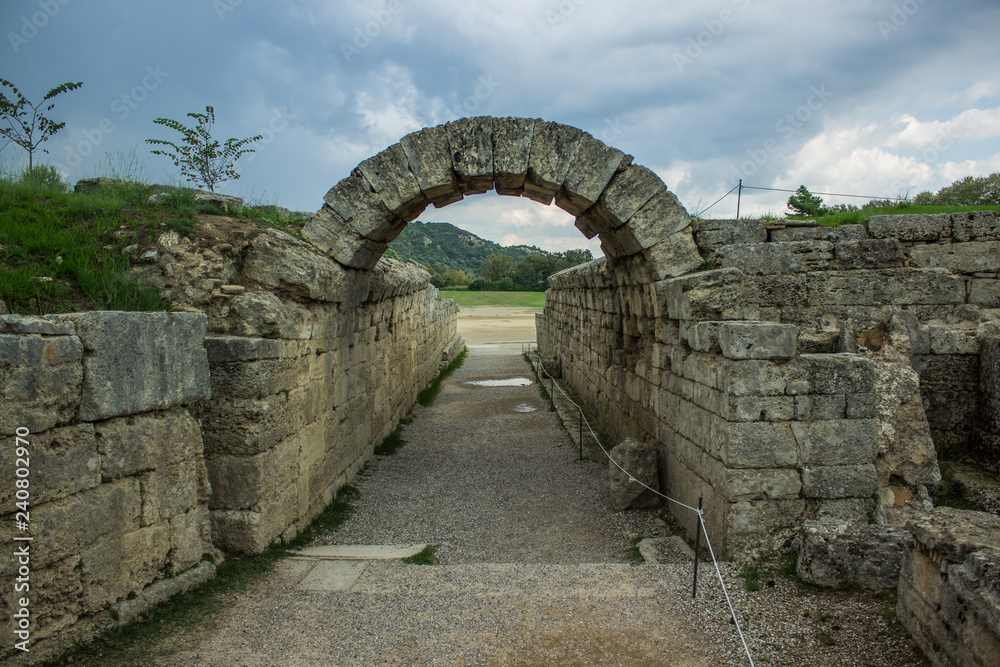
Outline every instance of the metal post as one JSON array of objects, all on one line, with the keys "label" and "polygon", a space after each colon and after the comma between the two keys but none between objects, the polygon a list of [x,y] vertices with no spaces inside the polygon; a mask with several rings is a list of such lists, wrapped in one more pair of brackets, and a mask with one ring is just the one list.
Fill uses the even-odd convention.
[{"label": "metal post", "polygon": [[736,220],[739,220],[740,202],[741,198],[742,186],[742,179],[740,179],[738,186],[738,200],[737,205]]},{"label": "metal post", "polygon": [[582,407],[580,410],[579,433],[579,457],[581,461],[583,459],[582,452],[582,443],[583,433],[582,428],[583,418]]},{"label": "metal post", "polygon": [[550,375],[550,403],[553,410],[555,409],[554,402],[554,377]]},{"label": "metal post", "polygon": [[702,529],[702,516],[703,498],[699,497],[697,526],[696,539],[694,554],[694,572],[692,598],[696,597],[698,573],[700,542],[700,537]]}]

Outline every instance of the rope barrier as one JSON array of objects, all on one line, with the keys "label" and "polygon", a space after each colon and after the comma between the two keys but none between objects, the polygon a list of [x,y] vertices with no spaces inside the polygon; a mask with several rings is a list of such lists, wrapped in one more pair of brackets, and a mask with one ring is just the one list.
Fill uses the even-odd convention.
[{"label": "rope barrier", "polygon": [[[630,482],[634,482],[670,502],[695,512],[699,518],[698,523],[705,538],[707,547],[735,627],[751,667],[756,666],[740,624],[722,575],[721,570],[705,526],[703,511],[668,496],[636,479],[632,475],[613,459],[590,425],[589,420],[583,419],[587,426],[588,430],[601,450],[612,464],[628,476]],[[582,407],[577,404],[566,393],[561,386],[554,383],[555,378],[546,371],[540,355],[536,348],[535,353],[537,360],[536,374],[539,371],[552,380],[551,386],[557,387],[567,401],[579,410],[582,418],[583,414]],[[551,397],[554,406],[554,393]],[[698,554],[694,555],[697,563]]]}]

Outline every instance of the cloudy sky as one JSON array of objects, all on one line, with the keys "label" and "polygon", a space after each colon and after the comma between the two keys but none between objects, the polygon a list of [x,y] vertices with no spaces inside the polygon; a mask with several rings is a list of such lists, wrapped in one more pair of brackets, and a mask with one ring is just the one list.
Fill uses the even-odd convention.
[{"label": "cloudy sky", "polygon": [[[324,193],[361,161],[419,128],[473,115],[537,117],[582,128],[656,171],[692,214],[700,212],[736,185],[794,189],[802,183],[815,192],[890,196],[938,189],[961,177],[1000,171],[1000,4],[994,0],[613,0],[174,0],[156,3],[119,0],[2,0],[2,78],[11,79],[32,102],[63,81],[83,81],[85,87],[57,98],[51,117],[68,125],[47,143],[45,161],[59,165],[70,181],[123,168],[119,154],[134,154],[152,182],[178,182],[172,163],[150,153],[144,139],[177,137],[152,121],[160,116],[188,122],[185,113],[215,106],[217,138],[265,135],[252,159],[239,163],[240,180],[223,185],[221,191],[301,210],[318,210]],[[550,251],[591,246],[558,208],[489,194],[423,213],[424,221],[449,221],[499,243],[532,243]],[[741,214],[784,213],[787,194],[755,190],[743,192]],[[706,213],[706,217],[733,217],[737,201],[731,195]],[[24,154],[12,145],[0,154],[8,167]],[[863,201],[826,196],[827,204]]]}]

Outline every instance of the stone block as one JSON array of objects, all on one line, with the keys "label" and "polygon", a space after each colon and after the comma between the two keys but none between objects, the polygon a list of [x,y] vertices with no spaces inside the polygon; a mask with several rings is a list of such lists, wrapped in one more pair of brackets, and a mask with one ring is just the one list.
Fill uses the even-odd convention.
[{"label": "stone block", "polygon": [[787,227],[783,229],[773,229],[769,231],[769,240],[776,243],[810,241],[824,241],[836,243],[857,241],[866,239],[867,234],[863,225],[855,224],[848,224],[836,226],[797,227]]},{"label": "stone block", "polygon": [[1000,240],[1000,218],[995,211],[977,211],[951,214],[953,229],[953,241],[957,242],[980,241],[995,241]]},{"label": "stone block", "polygon": [[823,271],[833,268],[833,244],[825,241],[811,241],[807,242],[767,243],[728,245],[717,249],[716,255],[720,268],[737,268],[749,275],[796,274],[811,271]]},{"label": "stone block", "polygon": [[871,360],[849,353],[836,353],[832,354],[802,354],[796,361],[795,367],[789,369],[788,377],[794,386],[787,393],[794,394],[849,394],[868,393],[872,391],[876,383],[875,365]]},{"label": "stone block", "polygon": [[61,316],[76,323],[83,346],[89,353],[84,359],[84,378],[79,418],[92,421],[191,403],[210,397],[210,381],[207,355],[203,344],[207,323],[206,315],[191,313],[143,313],[98,311]]},{"label": "stone block", "polygon": [[26,334],[71,336],[76,334],[75,326],[70,322],[64,322],[57,319],[53,316],[40,317],[20,315],[0,314],[0,334],[15,334],[26,335]]},{"label": "stone block", "polygon": [[449,142],[453,165],[460,191],[464,194],[482,194],[492,189],[494,168],[493,157],[493,117],[475,117],[456,120],[445,124]]},{"label": "stone block", "polygon": [[246,278],[304,299],[339,303],[356,301],[358,296],[354,293],[364,288],[368,277],[348,269],[316,252],[313,247],[278,230],[266,230],[252,240],[248,247],[242,271]]},{"label": "stone block", "polygon": [[167,566],[167,557],[171,547],[169,523],[164,522],[121,535],[110,535],[84,551],[81,556],[83,591],[82,609],[86,613],[94,613],[125,598],[130,594],[137,594],[154,581],[164,576],[162,570]]},{"label": "stone block", "polygon": [[270,544],[270,539],[261,533],[260,529],[261,521],[261,512],[250,510],[212,510],[210,514],[212,529],[212,543],[227,554],[252,555],[260,553]]},{"label": "stone block", "polygon": [[839,420],[803,422],[792,422],[791,429],[798,444],[802,466],[847,466],[867,464],[874,461],[878,450],[878,421],[873,419]]},{"label": "stone block", "polygon": [[411,171],[414,175],[421,190],[427,199],[438,207],[460,200],[462,196],[453,167],[448,135],[445,125],[438,125],[415,132],[405,136],[399,142],[405,152]]},{"label": "stone block", "polygon": [[282,341],[271,339],[237,336],[212,336],[205,339],[205,345],[210,365],[220,364],[243,361],[255,361],[265,359],[276,359],[298,350],[298,343],[291,341]]},{"label": "stone block", "polygon": [[139,480],[132,478],[102,485],[65,498],[34,507],[32,514],[32,525],[36,531],[33,544],[38,556],[37,565],[43,566],[80,552],[95,543],[102,542],[105,536],[123,535],[139,529],[141,514],[141,500]]},{"label": "stone block", "polygon": [[200,459],[193,459],[176,464],[163,466],[141,475],[142,513],[142,525],[147,526],[167,521],[207,501],[211,492],[204,462]]},{"label": "stone block", "polygon": [[584,132],[574,127],[546,121],[536,120],[534,124],[527,176],[524,184],[523,195],[548,206],[565,182],[570,167],[576,155],[578,143]]},{"label": "stone block", "polygon": [[659,480],[656,449],[635,439],[629,438],[611,450],[609,468],[609,486],[611,507],[616,511],[622,511],[631,508],[647,508],[659,506],[659,496],[651,490],[659,490]]},{"label": "stone block", "polygon": [[[840,420],[848,416],[846,395],[798,395],[793,397],[795,402],[795,419],[799,421],[813,421]],[[864,415],[851,415],[852,418],[876,416],[873,413]],[[872,402],[872,397],[866,396],[862,401]]]},{"label": "stone block", "polygon": [[668,318],[676,320],[721,320],[744,319],[748,306],[755,301],[755,292],[752,285],[747,282],[745,274],[737,269],[720,269],[667,280],[656,285],[657,297],[666,303]]},{"label": "stone block", "polygon": [[738,360],[754,359],[758,360],[771,359],[789,359],[795,356],[798,328],[794,325],[757,322],[724,322],[719,327],[719,342],[723,355],[728,358]]},{"label": "stone block", "polygon": [[730,501],[770,500],[783,499],[797,499],[802,486],[799,471],[792,469],[726,469],[725,486],[723,492]]},{"label": "stone block", "polygon": [[589,237],[621,226],[634,215],[657,193],[667,188],[655,173],[648,169],[639,165],[632,164],[616,174],[611,180],[598,201],[577,219],[577,227]]},{"label": "stone block", "polygon": [[[390,210],[374,190],[360,170],[355,170],[351,175],[343,179],[330,189],[324,197],[324,208],[337,215],[332,218],[342,223],[334,227],[347,227],[362,237],[376,241],[387,242],[396,237],[405,222]],[[312,240],[303,229],[305,238]]]},{"label": "stone block", "polygon": [[749,360],[745,361],[730,361],[723,364],[719,369],[719,376],[718,387],[724,394],[734,397],[749,396],[781,396],[786,393],[787,385],[787,369],[769,361]]},{"label": "stone block", "polygon": [[[345,267],[359,269],[370,269],[375,266],[388,246],[387,242],[366,238],[350,225],[338,212],[327,206],[318,211],[303,228],[301,235]],[[380,235],[393,238],[400,232],[405,224],[398,219],[392,219],[379,229],[386,233]]]},{"label": "stone block", "polygon": [[879,271],[834,272],[809,274],[807,278],[810,304],[814,306],[880,306],[886,304],[909,305],[959,305],[965,302],[965,281],[944,269],[925,269],[902,268]]},{"label": "stone block", "polygon": [[[934,508],[933,513],[917,515],[907,521],[906,526],[916,542],[936,552],[950,564],[962,563],[970,554],[984,548],[1000,550],[1000,516],[990,513],[959,510],[948,507],[941,506]],[[945,564],[941,563],[943,570]]]},{"label": "stone block", "polygon": [[[58,427],[45,432],[31,435],[27,438],[29,451],[31,504],[35,506],[72,495],[97,486],[101,483],[100,458],[92,424],[83,423],[64,427]],[[5,508],[5,512],[13,511],[15,498],[15,475],[17,458],[13,438],[8,445],[0,449],[0,507]]]},{"label": "stone block", "polygon": [[955,273],[971,274],[978,273],[995,273],[1000,270],[1000,241],[982,241],[977,242],[938,244],[915,246],[909,249],[910,266],[921,268],[942,268]]},{"label": "stone block", "polygon": [[[80,556],[75,554],[70,557],[41,568],[32,559],[30,579],[30,591],[23,591],[17,594],[17,598],[28,593],[33,623],[29,655],[36,655],[38,647],[37,642],[51,637],[55,638],[73,634],[71,628],[85,612],[82,603],[85,592],[80,574]],[[18,664],[14,659],[10,664]],[[13,594],[13,584],[10,588]]]},{"label": "stone block", "polygon": [[202,504],[172,518],[169,523],[170,529],[170,549],[169,553],[173,575],[197,566],[206,554],[212,555],[215,550],[211,542],[211,527],[208,508]]},{"label": "stone block", "polygon": [[695,233],[695,239],[702,252],[713,253],[721,247],[736,244],[750,244],[763,243],[767,241],[767,231],[762,223],[758,220],[705,220],[700,223]]},{"label": "stone block", "polygon": [[748,277],[748,281],[754,286],[758,299],[758,303],[763,306],[780,308],[808,306],[808,292],[804,275],[789,275],[775,274]]},{"label": "stone block", "polygon": [[805,509],[805,501],[797,499],[780,499],[776,500],[762,500],[740,501],[731,504],[726,518],[727,528],[727,551],[731,557],[743,551],[742,558],[753,557],[752,553],[744,553],[756,547],[762,552],[772,553],[777,550],[797,531],[803,520]]},{"label": "stone block", "polygon": [[912,214],[908,215],[886,215],[870,217],[867,222],[869,233],[872,238],[895,238],[903,242],[934,241],[952,237],[952,225],[951,214]]},{"label": "stone block", "polygon": [[[419,183],[411,171],[406,153],[402,145],[397,142],[374,156],[360,163],[357,167],[374,191],[393,215],[408,222],[416,219],[428,204],[428,199],[423,193]],[[367,235],[375,240],[385,240]]]},{"label": "stone block", "polygon": [[641,253],[642,258],[645,264],[645,275],[642,282],[657,282],[689,273],[702,267],[704,263],[698,252],[689,229],[685,229],[663,239]]},{"label": "stone block", "polygon": [[197,422],[184,408],[165,411],[159,411],[109,420],[97,423],[94,428],[101,457],[101,476],[107,481],[178,464],[185,461],[201,460],[203,447],[201,433]]},{"label": "stone block", "polygon": [[283,392],[291,391],[297,387],[309,384],[311,356],[290,355],[282,358],[228,363],[216,363],[212,365],[212,387],[213,395],[232,399],[243,398],[263,398]]},{"label": "stone block", "polygon": [[719,340],[719,332],[722,322],[694,322],[689,325],[682,324],[680,332],[681,338],[687,341],[689,346],[694,350],[716,354],[720,353]]},{"label": "stone block", "polygon": [[861,524],[845,521],[805,521],[798,539],[797,575],[806,582],[830,588],[859,587],[868,590],[894,590],[898,585],[903,554],[910,539],[910,533],[902,526]]},{"label": "stone block", "polygon": [[968,303],[982,308],[995,309],[1000,309],[1000,281],[993,279],[972,279],[970,285],[970,290],[968,298]]},{"label": "stone block", "polygon": [[69,422],[75,417],[80,404],[83,379],[83,345],[78,337],[0,334],[0,434],[7,436],[14,435],[17,428],[24,427],[35,433]]},{"label": "stone block", "polygon": [[802,496],[808,498],[834,499],[843,498],[870,498],[878,489],[878,480],[875,467],[869,463],[859,465],[829,466],[814,466],[804,467],[801,472],[802,482]]},{"label": "stone block", "polygon": [[790,421],[796,417],[796,399],[801,397],[783,396],[734,396],[730,395],[722,402],[720,416],[729,421],[765,421],[769,422]]},{"label": "stone block", "polygon": [[[857,240],[835,243],[834,248],[834,256],[839,270],[857,270],[890,268],[903,266],[906,259],[902,246],[897,239],[869,239],[867,240]],[[862,226],[858,225],[852,227],[863,230]]]},{"label": "stone block", "polygon": [[600,196],[616,173],[628,166],[632,158],[598,140],[585,132],[578,141],[576,155],[565,178],[564,187],[556,194],[556,205],[575,216],[579,216],[599,200]]},{"label": "stone block", "polygon": [[795,467],[799,464],[800,456],[796,440],[788,423],[754,422],[733,422],[717,421],[714,425],[711,441],[719,447],[723,464],[728,468],[786,468]]},{"label": "stone block", "polygon": [[520,196],[523,191],[531,151],[535,120],[515,117],[495,118],[493,122],[493,145],[494,181],[496,192],[501,195]]}]

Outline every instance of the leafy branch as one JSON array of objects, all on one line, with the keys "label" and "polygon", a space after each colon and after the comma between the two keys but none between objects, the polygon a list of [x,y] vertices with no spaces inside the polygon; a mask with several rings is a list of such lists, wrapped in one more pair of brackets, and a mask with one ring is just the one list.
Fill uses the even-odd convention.
[{"label": "leafy branch", "polygon": [[168,157],[188,181],[205,186],[213,193],[216,185],[227,180],[236,180],[241,177],[235,170],[235,163],[242,155],[256,151],[246,146],[262,139],[262,135],[241,139],[230,138],[223,144],[211,137],[211,130],[215,121],[214,108],[206,105],[205,113],[190,112],[186,115],[197,120],[197,125],[192,128],[172,119],[157,118],[153,122],[181,133],[182,137],[180,145],[172,141],[157,139],[147,139],[145,143],[169,147],[163,150],[159,149],[150,150],[152,154]]},{"label": "leafy branch", "polygon": [[[82,82],[68,82],[51,89],[38,104],[31,104],[12,82],[0,78],[0,85],[9,88],[12,92],[13,102],[0,90],[0,117],[7,122],[7,127],[0,127],[0,136],[6,137],[7,141],[0,150],[11,143],[15,143],[25,149],[29,156],[29,173],[33,171],[33,155],[40,145],[65,126],[66,122],[56,123],[42,114],[54,109],[55,103],[45,104],[60,94],[75,90],[83,86]],[[41,149],[47,154],[47,150]]]}]

